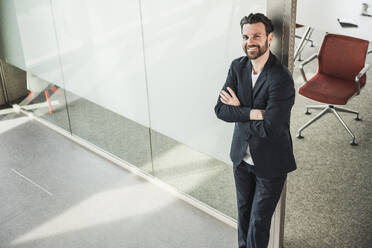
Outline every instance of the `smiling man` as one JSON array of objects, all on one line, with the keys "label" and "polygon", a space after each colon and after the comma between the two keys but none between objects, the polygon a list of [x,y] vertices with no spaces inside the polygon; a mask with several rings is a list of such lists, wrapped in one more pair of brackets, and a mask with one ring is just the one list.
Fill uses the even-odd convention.
[{"label": "smiling man", "polygon": [[225,84],[220,93],[215,109],[216,116],[223,121],[235,123],[230,155],[233,162],[233,167],[236,189],[238,212],[238,240],[239,248],[267,248],[270,231],[271,219],[279,199],[288,173],[296,169],[296,165],[293,153],[292,142],[290,131],[290,114],[295,98],[294,82],[290,73],[270,51],[270,45],[274,37],[273,32],[274,28],[271,20],[261,13],[257,13],[243,17],[240,23],[242,36],[242,47],[246,55],[234,60],[231,64]]}]

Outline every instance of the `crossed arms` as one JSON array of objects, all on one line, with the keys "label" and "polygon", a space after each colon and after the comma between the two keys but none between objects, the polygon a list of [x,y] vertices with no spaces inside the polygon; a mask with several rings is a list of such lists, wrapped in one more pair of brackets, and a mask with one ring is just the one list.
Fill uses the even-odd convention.
[{"label": "crossed arms", "polygon": [[279,136],[288,123],[291,109],[294,103],[295,92],[292,78],[287,74],[275,76],[274,78],[278,79],[269,86],[268,99],[266,103],[266,109],[264,110],[255,109],[241,105],[239,100],[234,91],[236,83],[231,67],[230,68],[226,82],[221,92],[215,107],[215,113],[218,118],[227,122],[236,122],[237,125],[244,130],[247,135],[257,136],[262,138]]},{"label": "crossed arms", "polygon": [[[222,103],[227,105],[240,107],[240,102],[234,91],[229,87],[226,87],[229,93],[228,94],[225,90],[221,90],[220,95],[220,99]],[[249,113],[249,119],[252,120],[263,120],[264,118],[264,112],[266,111],[259,109],[251,109]]]}]

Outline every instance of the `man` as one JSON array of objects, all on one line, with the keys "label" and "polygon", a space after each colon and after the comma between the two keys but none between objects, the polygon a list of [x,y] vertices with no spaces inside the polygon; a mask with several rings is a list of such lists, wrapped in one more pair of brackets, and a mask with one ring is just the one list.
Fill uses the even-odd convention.
[{"label": "man", "polygon": [[233,137],[230,154],[232,160],[236,188],[238,211],[238,240],[239,248],[267,248],[269,238],[271,219],[275,209],[288,173],[296,169],[296,165],[293,153],[290,131],[290,112],[294,102],[295,95],[294,84],[291,74],[269,50],[270,45],[273,39],[273,25],[270,19],[260,13],[243,17],[240,23],[243,41],[242,47],[246,55],[233,61],[230,67],[225,85],[222,90],[215,108],[215,112],[218,118],[227,122],[235,122]]}]

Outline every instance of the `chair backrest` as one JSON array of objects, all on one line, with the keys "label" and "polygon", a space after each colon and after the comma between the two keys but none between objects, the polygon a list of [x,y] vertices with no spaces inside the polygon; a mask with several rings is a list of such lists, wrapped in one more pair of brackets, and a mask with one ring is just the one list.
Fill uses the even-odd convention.
[{"label": "chair backrest", "polygon": [[[327,34],[324,38],[319,54],[319,72],[342,79],[346,80],[350,80],[354,81],[356,76],[365,65],[366,56],[369,42],[361,39],[348,36],[333,34]],[[364,81],[365,77],[361,79]]]}]

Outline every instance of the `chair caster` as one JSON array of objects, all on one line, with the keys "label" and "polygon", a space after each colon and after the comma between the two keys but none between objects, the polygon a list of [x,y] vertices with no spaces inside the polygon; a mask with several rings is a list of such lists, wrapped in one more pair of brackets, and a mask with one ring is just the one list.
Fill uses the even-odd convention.
[{"label": "chair caster", "polygon": [[350,143],[350,145],[355,146],[359,145],[355,142],[354,138]]},{"label": "chair caster", "polygon": [[299,133],[296,137],[299,139],[303,139],[305,137],[303,136]]},{"label": "chair caster", "polygon": [[361,121],[363,120],[358,117],[360,116],[358,116],[353,119],[357,121]]},{"label": "chair caster", "polygon": [[305,112],[303,112],[307,115],[310,115],[312,113],[308,111],[308,110],[307,108]]}]

